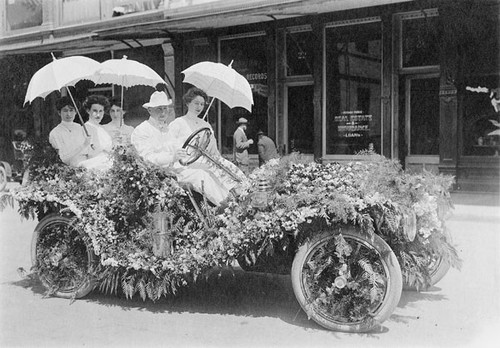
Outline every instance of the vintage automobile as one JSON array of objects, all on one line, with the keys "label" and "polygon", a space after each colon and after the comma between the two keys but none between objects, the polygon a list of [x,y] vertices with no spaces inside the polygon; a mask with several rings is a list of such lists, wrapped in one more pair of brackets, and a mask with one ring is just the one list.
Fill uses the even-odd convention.
[{"label": "vintage automobile", "polygon": [[[216,267],[230,267],[237,260],[243,269],[250,271],[288,273],[298,302],[310,318],[326,329],[349,332],[364,332],[372,330],[391,315],[398,303],[403,288],[425,290],[443,277],[450,266],[460,266],[460,261],[446,230],[445,219],[451,206],[449,190],[452,178],[429,173],[413,174],[404,172],[398,163],[368,151],[359,155],[359,161],[323,164],[305,161],[297,154],[270,161],[250,174],[220,206],[213,206],[200,194],[180,185],[172,173],[141,159],[132,147],[119,147],[114,150],[112,168],[105,173],[70,167],[60,163],[51,146],[36,146],[30,165],[30,179],[27,184],[2,197],[2,205],[17,201],[20,214],[40,220],[33,234],[32,250],[33,270],[51,295],[72,299],[82,298],[95,288],[114,295],[121,291],[128,299],[137,294],[143,299],[157,300],[165,295],[174,294],[179,287],[193,285],[199,276]],[[191,135],[184,145],[189,155],[186,166],[204,156],[217,173],[239,181],[219,160],[206,153],[210,130],[201,129]]]}]

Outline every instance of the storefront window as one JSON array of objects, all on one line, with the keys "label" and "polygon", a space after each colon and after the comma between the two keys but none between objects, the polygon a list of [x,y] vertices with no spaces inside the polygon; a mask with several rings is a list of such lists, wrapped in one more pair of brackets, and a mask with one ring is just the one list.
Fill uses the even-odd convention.
[{"label": "storefront window", "polygon": [[463,139],[464,149],[463,154],[467,156],[498,156],[500,151],[500,82],[499,75],[488,75],[490,76],[471,77],[467,79],[468,81],[464,95]]},{"label": "storefront window", "polygon": [[439,65],[439,52],[438,41],[436,36],[438,32],[436,24],[437,20],[436,16],[432,17],[425,17],[421,18],[404,20],[402,24],[402,59],[403,67],[430,66]]},{"label": "storefront window", "polygon": [[314,38],[311,31],[302,31],[300,32],[288,32],[286,35],[286,68],[287,76],[313,75],[312,64]]},{"label": "storefront window", "polygon": [[326,154],[354,154],[359,151],[373,147],[376,152],[380,153],[381,133],[381,37],[380,22],[326,28]]},{"label": "storefront window", "polygon": [[[267,114],[268,105],[267,100],[268,91],[267,76],[266,38],[263,34],[258,36],[224,39],[220,40],[220,62],[227,65],[233,61],[232,66],[235,70],[246,78],[249,82],[252,88],[254,103],[251,114],[246,109],[238,107],[231,109],[222,103],[221,116],[221,151],[224,155],[232,153],[233,141],[232,136],[237,126],[236,123],[240,117],[248,118],[249,124],[247,130],[247,137],[254,139],[258,130],[268,131]],[[254,154],[258,151],[255,146],[251,146],[249,152]]]},{"label": "storefront window", "polygon": [[461,48],[461,68],[463,75],[463,84],[460,84],[459,91],[463,96],[462,103],[462,155],[469,156],[499,156],[500,151],[500,43],[498,39],[500,30],[498,12],[498,6],[491,7],[478,5],[471,8],[471,19],[466,23],[472,31],[467,32],[469,38],[467,45],[463,45],[465,35],[459,33],[451,37],[457,46]]},{"label": "storefront window", "polygon": [[43,20],[42,1],[40,0],[7,0],[6,3],[7,25],[7,30],[15,30],[28,28],[42,25]]}]

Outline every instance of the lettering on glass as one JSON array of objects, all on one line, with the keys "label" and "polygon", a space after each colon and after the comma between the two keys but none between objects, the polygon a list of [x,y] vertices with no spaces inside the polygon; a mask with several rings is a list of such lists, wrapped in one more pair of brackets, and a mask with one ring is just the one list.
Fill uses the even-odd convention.
[{"label": "lettering on glass", "polygon": [[367,137],[370,130],[370,126],[373,116],[369,114],[364,114],[363,111],[356,110],[354,111],[344,111],[339,115],[334,116],[334,122],[336,123],[337,127],[338,136],[345,138],[356,138]]}]

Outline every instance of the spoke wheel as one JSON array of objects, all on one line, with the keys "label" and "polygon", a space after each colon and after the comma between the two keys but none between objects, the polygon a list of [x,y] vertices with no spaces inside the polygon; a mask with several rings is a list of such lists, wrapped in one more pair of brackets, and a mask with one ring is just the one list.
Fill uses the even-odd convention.
[{"label": "spoke wheel", "polygon": [[417,288],[416,284],[410,284],[405,278],[404,290],[411,291],[425,291],[436,284],[446,275],[449,270],[451,266],[448,260],[440,255],[432,255],[428,257],[428,262],[425,266],[429,275],[429,280],[428,285],[422,288]]},{"label": "spoke wheel", "polygon": [[349,332],[368,332],[384,321],[392,314],[400,299],[402,288],[402,275],[396,256],[387,244],[379,236],[368,237],[360,233],[358,228],[354,226],[342,226],[339,233],[327,231],[318,234],[300,246],[293,262],[291,276],[294,293],[299,303],[308,316],[320,325],[331,330]]},{"label": "spoke wheel", "polygon": [[186,166],[196,161],[203,154],[202,152],[206,150],[210,142],[211,130],[207,127],[195,131],[187,138],[182,147],[187,150],[187,157],[178,161],[182,164]]},{"label": "spoke wheel", "polygon": [[95,256],[91,244],[75,226],[75,219],[55,214],[50,214],[42,219],[36,227],[33,235],[31,252],[32,262],[39,276],[40,280],[50,295],[54,295],[58,297],[72,299],[84,297],[93,289],[94,285],[91,278],[90,271],[94,263]]}]

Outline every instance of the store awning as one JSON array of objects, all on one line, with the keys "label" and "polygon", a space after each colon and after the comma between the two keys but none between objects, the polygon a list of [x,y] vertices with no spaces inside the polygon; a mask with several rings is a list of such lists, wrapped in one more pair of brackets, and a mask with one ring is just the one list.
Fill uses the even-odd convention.
[{"label": "store awning", "polygon": [[219,1],[216,6],[212,3],[164,10],[164,19],[120,28],[106,29],[95,31],[97,40],[107,40],[140,39],[158,37],[168,37],[177,34],[220,28],[267,22],[277,20],[347,10],[409,2],[414,0],[291,0],[266,0],[256,1],[235,0],[231,1]]},{"label": "store awning", "polygon": [[18,39],[6,37],[1,39],[0,55],[13,54],[40,53],[54,51],[70,51],[110,49],[118,44],[129,46],[140,46],[149,41],[161,39],[167,40],[178,34],[228,27],[267,22],[283,19],[377,6],[389,5],[413,1],[415,0],[259,0],[255,1],[245,0],[219,1],[154,11],[131,16],[127,15],[96,23],[84,24],[74,28],[63,27],[26,35]]}]

